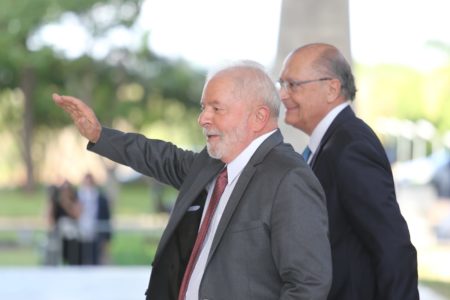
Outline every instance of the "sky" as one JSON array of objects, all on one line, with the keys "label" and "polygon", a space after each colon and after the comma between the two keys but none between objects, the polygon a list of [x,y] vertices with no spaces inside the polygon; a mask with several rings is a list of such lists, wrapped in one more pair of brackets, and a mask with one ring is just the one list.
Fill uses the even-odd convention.
[{"label": "sky", "polygon": [[352,52],[355,61],[368,64],[385,63],[399,63],[425,69],[432,69],[449,61],[449,55],[443,51],[429,46],[428,41],[440,41],[450,47],[450,1],[446,0],[350,0],[350,20]]},{"label": "sky", "polygon": [[[140,21],[140,25],[151,30],[151,46],[156,52],[173,57],[182,57],[202,66],[206,66],[225,60],[249,58],[270,66],[275,59],[281,0],[146,0]],[[438,40],[450,46],[450,0],[349,0],[351,45],[352,54],[355,61],[367,64],[388,63],[398,63],[426,69],[435,67],[448,61],[448,55],[427,45],[427,41]]]},{"label": "sky", "polygon": [[[161,55],[173,58],[183,58],[198,66],[207,68],[223,61],[239,59],[253,59],[270,68],[275,58],[281,5],[281,0],[145,0],[135,32],[150,31],[150,48]],[[354,62],[366,64],[394,63],[407,65],[422,69],[432,69],[449,62],[449,55],[443,51],[429,46],[427,43],[434,40],[443,42],[450,47],[450,0],[349,0],[351,48]],[[52,25],[47,27],[30,45],[37,48],[42,43],[50,43],[63,50],[69,56],[75,57],[87,49],[99,58],[107,52],[109,46],[131,46],[137,44],[137,35],[133,36],[124,30],[117,30],[101,42],[93,43],[79,25],[74,16],[68,14],[62,20],[63,26]]]},{"label": "sky", "polygon": [[143,9],[143,13],[139,22],[141,26],[150,30],[151,48],[157,52],[174,57],[182,57],[196,64],[203,66],[213,65],[227,60],[242,59],[252,59],[267,65],[275,58],[278,33],[279,16],[281,8],[281,0],[168,0],[146,0]]}]

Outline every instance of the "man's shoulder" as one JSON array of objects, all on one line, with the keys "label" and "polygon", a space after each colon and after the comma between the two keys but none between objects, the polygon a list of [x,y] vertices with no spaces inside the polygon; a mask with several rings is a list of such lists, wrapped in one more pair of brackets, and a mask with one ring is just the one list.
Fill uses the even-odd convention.
[{"label": "man's shoulder", "polygon": [[288,168],[288,169],[292,168],[301,167],[305,165],[305,163],[300,153],[295,151],[291,144],[285,143],[281,143],[272,148],[267,154],[267,155],[263,161],[263,163],[267,164],[272,165],[277,168]]},{"label": "man's shoulder", "polygon": [[353,114],[347,114],[344,118],[340,119],[338,123],[333,126],[329,128],[330,132],[329,138],[335,142],[332,144],[339,145],[347,145],[347,147],[350,143],[357,142],[366,140],[379,140],[372,128],[363,120]]}]

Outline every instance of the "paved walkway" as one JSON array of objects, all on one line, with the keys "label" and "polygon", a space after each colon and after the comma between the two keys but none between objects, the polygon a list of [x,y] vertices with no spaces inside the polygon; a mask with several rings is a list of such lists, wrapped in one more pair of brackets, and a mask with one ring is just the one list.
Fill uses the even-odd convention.
[{"label": "paved walkway", "polygon": [[[96,300],[100,299],[117,300],[144,300],[144,292],[147,286],[150,272],[150,267],[36,267],[30,268],[0,268],[0,280],[1,284],[0,293],[0,299],[17,300],[26,300],[30,299],[37,300]],[[432,291],[430,288],[420,286],[420,300],[449,300]]]},{"label": "paved walkway", "polygon": [[0,268],[0,280],[1,284],[0,293],[0,299],[17,300],[92,300],[106,299],[111,300],[145,300],[144,293],[148,283],[150,267],[144,267],[36,267],[30,268]]}]

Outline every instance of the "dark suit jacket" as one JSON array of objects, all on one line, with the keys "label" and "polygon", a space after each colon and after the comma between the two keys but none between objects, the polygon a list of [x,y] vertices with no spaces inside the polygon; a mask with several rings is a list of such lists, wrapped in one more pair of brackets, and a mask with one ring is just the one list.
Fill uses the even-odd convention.
[{"label": "dark suit jacket", "polygon": [[332,288],[328,299],[337,300],[401,300],[418,299],[416,250],[412,244],[406,222],[402,216],[397,202],[391,169],[383,147],[373,131],[361,120],[357,118],[351,108],[347,106],[334,120],[325,134],[311,161],[312,168],[322,185],[326,193],[333,264],[333,279]]},{"label": "dark suit jacket", "polygon": [[[281,133],[277,130],[257,150],[241,174],[222,216],[215,235],[199,291],[200,299],[258,299],[326,299],[331,282],[331,257],[327,233],[328,227],[325,199],[322,188],[312,172],[290,145],[283,143]],[[205,149],[200,154],[182,150],[169,143],[149,139],[137,134],[128,134],[104,128],[98,143],[89,145],[89,149],[122,164],[130,166],[140,172],[179,189],[179,194],[167,226],[162,236],[154,259],[147,299],[158,300],[176,299],[181,281],[197,232],[201,211],[187,211],[193,205],[203,205],[206,185],[213,180],[224,165],[221,161],[210,158]]]},{"label": "dark suit jacket", "polygon": [[102,192],[99,192],[99,195],[97,201],[98,201],[97,220],[99,222],[100,230],[97,237],[99,241],[107,241],[111,240],[112,235],[111,216],[111,212],[109,200],[106,197]]}]

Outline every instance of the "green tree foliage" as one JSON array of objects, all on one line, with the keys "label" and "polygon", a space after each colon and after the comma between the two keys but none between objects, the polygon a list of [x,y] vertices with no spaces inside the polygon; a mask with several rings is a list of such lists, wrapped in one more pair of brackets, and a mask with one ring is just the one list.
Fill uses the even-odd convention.
[{"label": "green tree foliage", "polygon": [[450,62],[447,66],[437,69],[430,73],[430,76],[425,81],[425,96],[427,100],[427,107],[425,111],[428,118],[433,122],[440,132],[450,131]]},{"label": "green tree foliage", "polygon": [[80,57],[69,59],[49,45],[33,46],[32,41],[46,25],[59,22],[66,15],[75,16],[89,33],[93,40],[105,38],[110,31],[116,28],[128,28],[133,25],[139,13],[142,0],[32,0],[4,0],[0,5],[0,93],[0,128],[11,130],[18,139],[24,163],[27,170],[27,188],[33,188],[34,162],[39,160],[33,156],[32,148],[41,141],[33,140],[36,130],[43,132],[57,129],[70,123],[68,117],[54,106],[51,100],[51,94],[55,92],[74,95],[88,102],[94,109],[104,125],[111,125],[117,119],[128,120],[137,130],[156,120],[161,116],[171,117],[170,111],[174,108],[183,114],[180,119],[191,114],[197,106],[203,79],[202,72],[193,70],[184,61],[170,61],[157,56],[148,48],[147,37],[142,36],[142,46],[137,50],[122,48],[111,49],[104,59],[99,60],[92,57],[88,51]]},{"label": "green tree foliage", "polygon": [[366,108],[371,115],[416,120],[423,116],[424,100],[422,96],[423,84],[422,74],[415,70],[404,66],[388,65],[379,65],[375,66],[358,66],[358,75],[360,91],[364,95],[357,95],[364,98]]},{"label": "green tree foliage", "polygon": [[[30,39],[38,30],[47,24],[56,21],[63,13],[70,12],[80,15],[86,23],[94,29],[94,34],[98,34],[109,27],[120,23],[126,25],[133,21],[138,12],[140,0],[88,1],[70,0],[64,1],[48,0],[18,1],[6,0],[1,3],[0,16],[0,29],[2,33],[0,37],[0,81],[1,89],[19,89],[23,96],[23,123],[20,132],[17,136],[21,137],[21,152],[26,168],[27,177],[26,188],[32,190],[34,186],[34,176],[32,150],[34,129],[39,127],[39,121],[48,117],[46,113],[50,111],[49,106],[39,96],[50,90],[49,85],[55,88],[62,83],[63,77],[58,72],[64,60],[58,57],[47,47],[36,50],[31,50],[29,45]],[[106,26],[98,25],[94,22],[93,14],[101,6],[115,6],[117,12],[126,7],[131,13],[127,15],[119,13],[115,22]]]},{"label": "green tree foliage", "polygon": [[365,117],[372,121],[380,117],[403,119],[414,121],[424,119],[429,121],[442,132],[450,130],[450,107],[448,104],[450,100],[450,62],[448,66],[428,72],[423,71],[399,65],[382,65],[370,66],[358,65],[356,69],[359,89],[357,97],[361,108]]},{"label": "green tree foliage", "polygon": [[433,40],[428,42],[428,45],[439,51],[447,56],[448,62],[445,66],[438,68],[432,72],[426,81],[425,88],[425,92],[431,104],[428,106],[426,111],[430,118],[436,125],[440,132],[450,131],[450,104],[449,106],[450,98],[450,45],[440,41]]}]

